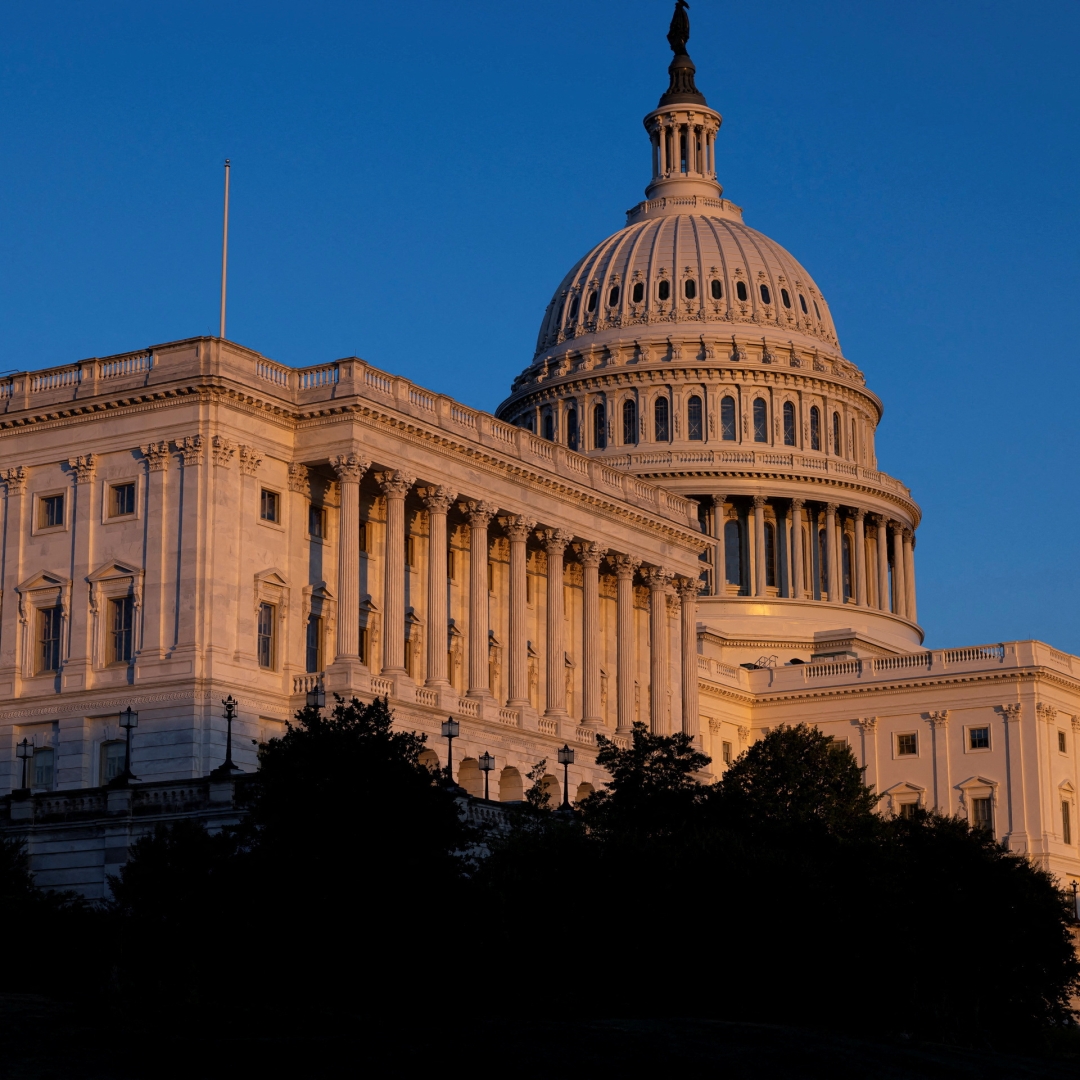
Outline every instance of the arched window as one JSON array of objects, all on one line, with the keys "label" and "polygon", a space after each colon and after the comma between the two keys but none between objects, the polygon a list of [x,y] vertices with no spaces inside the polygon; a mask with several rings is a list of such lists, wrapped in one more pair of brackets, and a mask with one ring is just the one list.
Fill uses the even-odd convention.
[{"label": "arched window", "polygon": [[579,297],[575,296],[571,302],[569,314],[569,319],[572,323],[577,318],[579,307]]},{"label": "arched window", "polygon": [[608,300],[608,304],[613,307],[618,304],[620,295],[620,288],[618,285],[614,285],[610,290]]},{"label": "arched window", "polygon": [[712,279],[710,286],[711,295],[714,300],[718,300],[722,299],[723,293],[721,280],[717,279]]},{"label": "arched window", "polygon": [[654,404],[654,437],[657,442],[670,441],[669,426],[669,405],[667,397],[658,397]]},{"label": "arched window", "polygon": [[781,288],[781,296],[784,307],[790,309],[792,306],[790,296],[786,288]]},{"label": "arched window", "polygon": [[606,448],[607,440],[606,410],[604,404],[597,404],[594,409],[593,434],[593,444],[595,449],[602,449]]},{"label": "arched window", "polygon": [[503,802],[522,802],[524,798],[522,777],[518,769],[508,766],[501,771],[499,783],[499,800]]},{"label": "arched window", "polygon": [[834,412],[832,425],[833,433],[833,451],[838,457],[842,454],[841,431],[841,425],[839,413]]},{"label": "arched window", "polygon": [[660,301],[667,301],[670,296],[670,282],[665,279],[659,282],[658,291],[658,297]]},{"label": "arched window", "polygon": [[759,287],[760,295],[764,304],[771,304],[771,294],[768,286],[762,283]]},{"label": "arched window", "polygon": [[820,451],[821,447],[821,434],[820,411],[816,405],[811,407],[810,412],[810,432],[811,450]]},{"label": "arched window", "polygon": [[819,528],[818,533],[818,583],[819,599],[827,596],[828,584],[827,534],[825,528]]},{"label": "arched window", "polygon": [[783,410],[784,444],[790,446],[796,445],[796,435],[795,412],[794,404],[789,401],[784,403]]},{"label": "arched window", "polygon": [[622,408],[623,430],[623,444],[637,444],[637,406],[634,400],[630,399],[625,401]]},{"label": "arched window", "polygon": [[690,278],[684,282],[684,294],[687,299],[692,300],[696,298],[696,283],[694,279]]},{"label": "arched window", "polygon": [[566,421],[567,431],[567,444],[570,449],[576,451],[579,449],[579,436],[578,421],[576,409],[570,408],[567,413]]},{"label": "arched window", "polygon": [[744,302],[748,300],[748,292],[746,283],[742,281],[738,281],[736,284],[736,288],[738,300]]},{"label": "arched window", "polygon": [[549,411],[544,413],[543,418],[543,438],[549,441],[554,441],[554,418],[552,413]]},{"label": "arched window", "polygon": [[632,295],[632,301],[635,303],[640,303],[643,301],[644,293],[644,282],[638,282],[634,284]]},{"label": "arched window", "polygon": [[843,594],[844,602],[852,600],[852,568],[853,564],[852,557],[851,538],[845,531],[842,536],[842,562]]},{"label": "arched window", "polygon": [[596,310],[598,299],[598,295],[596,290],[592,290],[589,294],[587,304],[587,310],[592,313]]},{"label": "arched window", "polygon": [[702,401],[700,397],[692,394],[687,403],[687,439],[694,441],[699,441],[703,439],[702,415]]},{"label": "arched window", "polygon": [[736,441],[736,421],[735,400],[729,396],[725,396],[721,402],[721,438],[725,441]]},{"label": "arched window", "polygon": [[771,522],[765,522],[764,527],[764,534],[766,585],[774,588],[777,584],[777,565],[776,532],[775,525]]},{"label": "arched window", "polygon": [[753,421],[754,441],[763,443],[768,441],[768,431],[767,408],[765,400],[761,398],[756,398],[753,403]]},{"label": "arched window", "polygon": [[799,298],[800,304],[803,314],[808,314],[808,310],[805,298],[802,294],[799,294]]},{"label": "arched window", "polygon": [[740,523],[736,520],[729,520],[724,524],[725,558],[725,576],[726,582],[742,587],[742,541]]}]

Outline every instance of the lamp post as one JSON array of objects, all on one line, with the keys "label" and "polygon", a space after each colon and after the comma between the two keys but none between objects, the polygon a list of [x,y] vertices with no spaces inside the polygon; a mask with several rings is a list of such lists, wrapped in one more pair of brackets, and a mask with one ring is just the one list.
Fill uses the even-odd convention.
[{"label": "lamp post", "polygon": [[564,744],[564,747],[558,750],[558,763],[562,765],[564,769],[563,801],[560,809],[569,811],[570,807],[568,789],[568,771],[569,765],[574,763],[575,754],[573,749],[569,748],[568,744]]},{"label": "lamp post", "polygon": [[[17,743],[16,750],[17,757],[22,763],[22,779],[21,790],[25,791],[27,788],[27,774],[28,762],[33,753],[33,749],[29,741],[25,736],[21,743]],[[1074,886],[1074,898],[1075,896],[1075,884]]]},{"label": "lamp post", "polygon": [[120,714],[119,723],[126,733],[125,764],[123,772],[112,782],[118,786],[122,786],[133,780],[139,779],[131,773],[131,756],[132,732],[138,724],[138,714],[129,706]]},{"label": "lamp post", "polygon": [[316,683],[313,689],[307,691],[306,696],[306,703],[307,707],[320,710],[325,707],[326,697],[324,688],[320,679]]},{"label": "lamp post", "polygon": [[454,783],[452,769],[452,741],[459,735],[460,729],[460,724],[451,717],[442,723],[441,728],[442,736],[448,740],[448,758],[446,770],[447,779],[452,786]]},{"label": "lamp post", "polygon": [[489,801],[489,774],[493,770],[495,763],[495,758],[486,751],[479,758],[479,768],[484,774],[484,797],[485,801]]},{"label": "lamp post", "polygon": [[212,775],[223,775],[228,776],[235,772],[241,772],[234,764],[231,757],[231,747],[232,743],[231,730],[232,722],[236,717],[238,709],[238,702],[231,694],[221,701],[225,710],[223,715],[227,725],[227,737],[225,762],[215,770]]}]

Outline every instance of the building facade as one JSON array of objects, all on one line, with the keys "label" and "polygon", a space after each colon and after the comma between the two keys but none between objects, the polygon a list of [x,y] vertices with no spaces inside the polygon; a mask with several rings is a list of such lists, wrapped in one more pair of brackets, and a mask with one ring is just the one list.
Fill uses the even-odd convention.
[{"label": "building facade", "polygon": [[[699,91],[677,17],[668,90],[644,120],[652,151],[652,179],[623,229],[594,247],[562,281],[542,319],[535,357],[492,416],[352,358],[295,370],[226,340],[203,337],[0,380],[0,782],[7,793],[0,825],[27,837],[39,882],[100,896],[139,832],[181,813],[217,824],[235,820],[233,780],[209,775],[225,758],[224,697],[237,698],[232,758],[251,773],[258,743],[278,734],[314,686],[364,700],[387,696],[400,726],[429,734],[429,761],[446,763],[440,724],[449,715],[460,721],[454,775],[472,795],[483,795],[480,755],[493,753],[492,800],[521,800],[529,769],[546,759],[545,786],[561,800],[557,748],[572,746],[571,802],[604,783],[594,758],[598,732],[623,743],[635,722],[695,736],[718,772],[771,726],[809,721],[853,749],[888,814],[919,805],[966,816],[1069,881],[1080,879],[1077,826],[1080,660],[1032,640],[928,651],[918,622],[914,556],[920,512],[905,484],[879,470],[874,441],[883,406],[842,350],[825,297],[805,269],[779,245],[749,227],[717,183],[716,142],[722,119]],[[130,761],[138,783],[109,788],[128,752],[120,714],[137,711]]]}]

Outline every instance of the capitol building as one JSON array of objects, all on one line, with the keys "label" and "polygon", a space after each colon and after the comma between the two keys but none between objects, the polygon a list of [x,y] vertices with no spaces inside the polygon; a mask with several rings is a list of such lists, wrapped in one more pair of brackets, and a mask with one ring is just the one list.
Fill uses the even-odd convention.
[{"label": "capitol building", "polygon": [[[536,349],[494,414],[478,411],[354,357],[293,369],[224,338],[199,337],[0,379],[0,831],[25,836],[38,883],[102,897],[134,840],[157,822],[188,814],[213,825],[236,820],[235,777],[221,771],[229,731],[220,703],[232,695],[231,757],[240,770],[255,772],[257,744],[280,734],[313,688],[367,701],[386,695],[399,727],[428,734],[427,760],[446,765],[445,719],[461,724],[452,754],[455,780],[482,798],[485,760],[491,801],[522,800],[529,770],[546,759],[545,787],[563,799],[559,747],[574,749],[567,796],[576,802],[605,782],[595,760],[598,733],[625,745],[637,720],[658,732],[686,731],[711,758],[714,776],[771,727],[808,721],[854,752],[886,815],[921,807],[968,818],[1067,883],[1080,880],[1080,659],[1031,639],[924,649],[917,602],[916,553],[921,510],[902,480],[880,469],[874,441],[883,405],[843,347],[826,298],[803,263],[746,222],[717,179],[721,117],[697,88],[682,7],[676,8],[668,89],[644,119],[642,159],[652,176],[622,228],[589,249],[560,282],[541,316]],[[134,783],[119,786],[129,736]]]}]

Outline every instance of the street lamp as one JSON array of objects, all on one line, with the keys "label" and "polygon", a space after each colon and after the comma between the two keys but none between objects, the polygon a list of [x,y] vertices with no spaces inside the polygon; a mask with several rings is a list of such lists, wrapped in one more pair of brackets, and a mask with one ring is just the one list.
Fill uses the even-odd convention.
[{"label": "street lamp", "polygon": [[307,691],[306,696],[306,703],[307,707],[321,710],[325,707],[326,695],[321,680],[318,680],[313,688]]},{"label": "street lamp", "polygon": [[484,774],[484,797],[485,801],[489,801],[489,775],[495,765],[495,758],[486,751],[479,758],[479,768]]},{"label": "street lamp", "polygon": [[442,736],[448,740],[448,760],[446,770],[447,777],[450,783],[453,784],[452,763],[452,742],[454,738],[458,737],[460,730],[460,724],[451,717],[442,723],[441,728]]},{"label": "street lamp", "polygon": [[[22,779],[21,790],[26,790],[27,786],[27,775],[28,761],[33,757],[33,748],[29,742],[28,738],[24,737],[23,741],[17,744],[16,749],[17,758],[22,761]],[[1075,884],[1074,886],[1074,897],[1075,895]]]},{"label": "street lamp", "polygon": [[231,734],[231,725],[237,715],[238,707],[238,701],[231,695],[221,701],[225,710],[223,715],[227,725],[227,736],[225,761],[210,774],[214,776],[230,776],[236,772],[241,772],[232,761],[231,752],[232,739]]},{"label": "street lamp", "polygon": [[575,755],[573,749],[569,748],[568,744],[564,744],[564,747],[558,750],[558,763],[562,765],[564,769],[564,788],[563,801],[560,809],[569,810],[570,808],[568,788],[568,771],[569,765],[573,764]]},{"label": "street lamp", "polygon": [[112,782],[118,786],[122,786],[133,780],[138,780],[131,771],[131,754],[132,732],[138,723],[138,714],[129,706],[120,714],[119,723],[126,733],[125,764],[123,772]]}]

